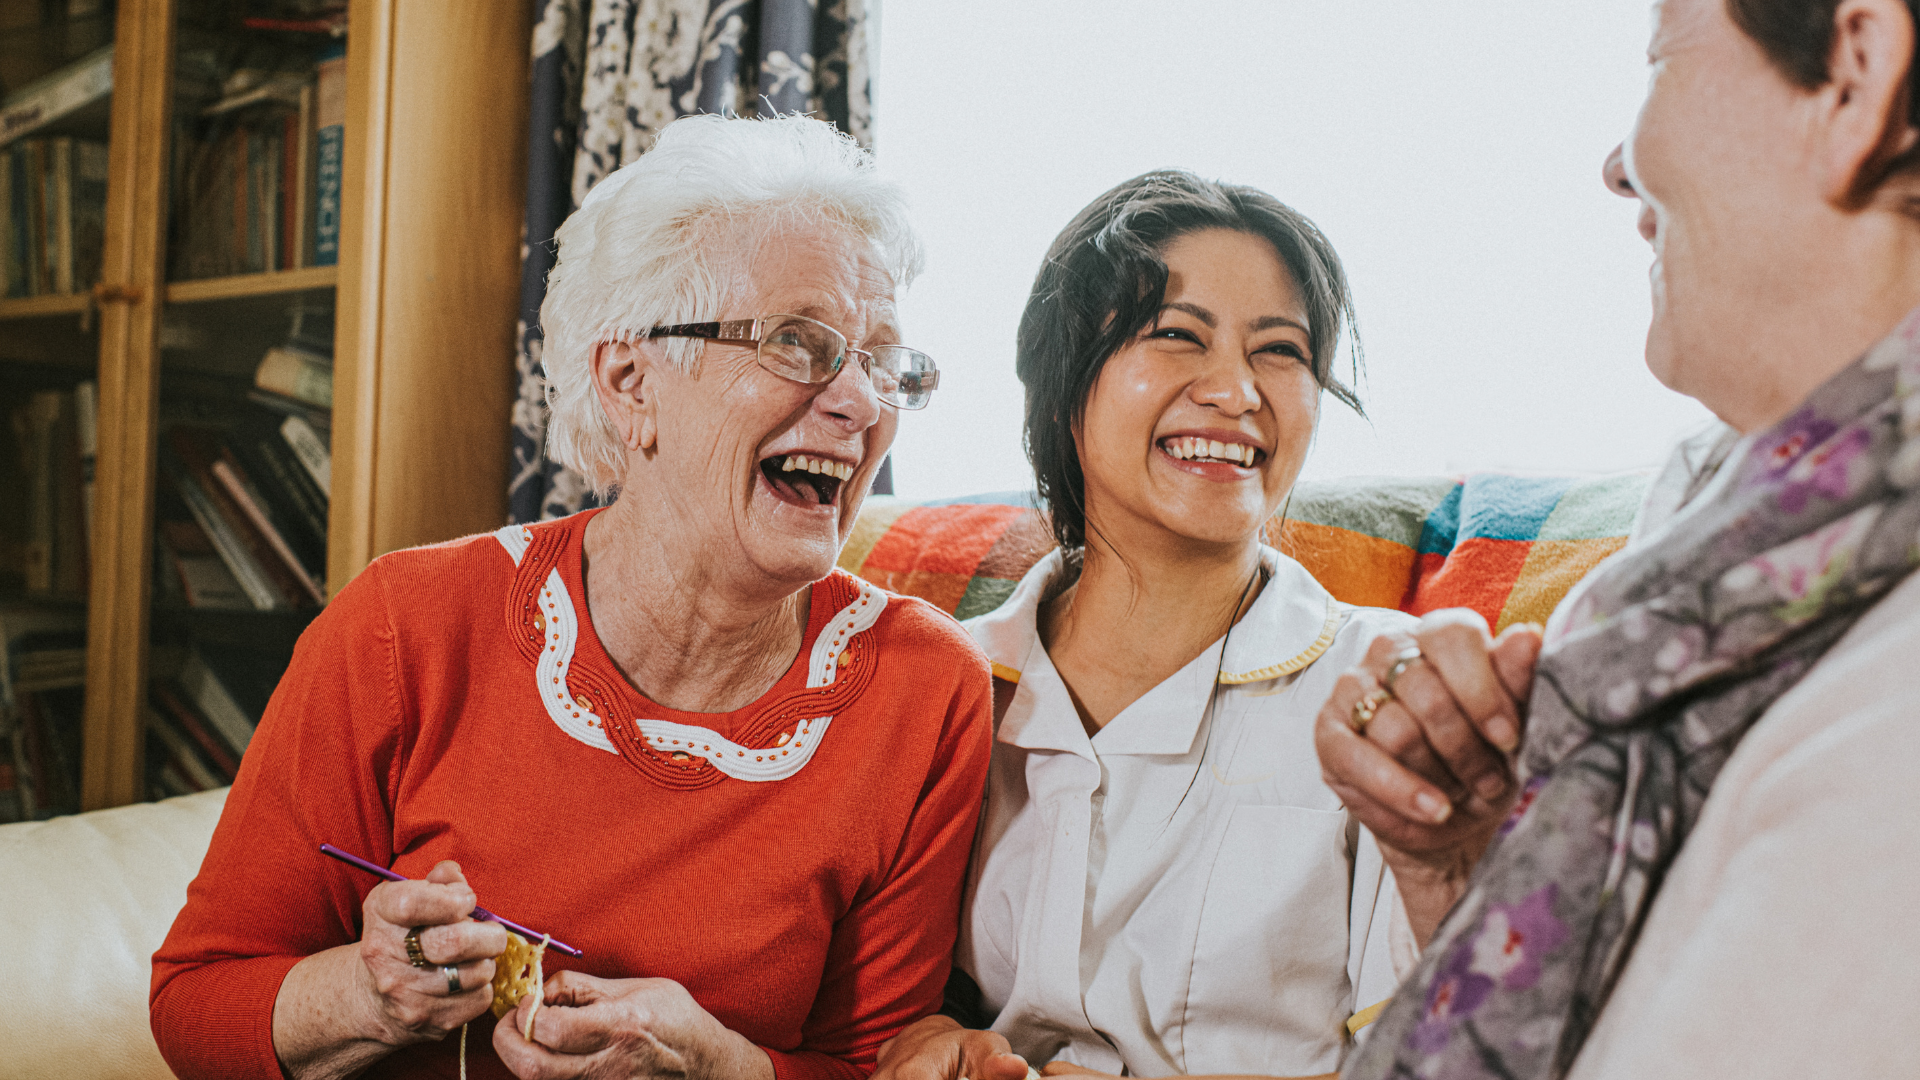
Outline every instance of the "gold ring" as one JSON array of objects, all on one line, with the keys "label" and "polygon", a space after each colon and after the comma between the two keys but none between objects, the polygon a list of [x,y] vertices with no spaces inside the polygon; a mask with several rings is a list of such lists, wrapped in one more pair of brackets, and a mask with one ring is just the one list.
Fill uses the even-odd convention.
[{"label": "gold ring", "polygon": [[1393,664],[1382,681],[1382,685],[1389,693],[1393,692],[1396,680],[1415,662],[1424,657],[1418,645],[1404,650],[1397,655]]},{"label": "gold ring", "polygon": [[404,941],[410,964],[417,968],[425,968],[433,966],[427,959],[424,953],[419,936],[424,927],[414,927],[405,936]]},{"label": "gold ring", "polygon": [[1355,702],[1350,712],[1350,726],[1357,733],[1364,734],[1366,727],[1372,722],[1380,708],[1390,701],[1395,700],[1391,690],[1381,687],[1368,692]]}]

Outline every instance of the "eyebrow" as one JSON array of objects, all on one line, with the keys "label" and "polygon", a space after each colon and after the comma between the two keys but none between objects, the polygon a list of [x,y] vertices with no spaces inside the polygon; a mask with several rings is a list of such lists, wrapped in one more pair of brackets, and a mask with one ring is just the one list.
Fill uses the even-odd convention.
[{"label": "eyebrow", "polygon": [[[1268,315],[1255,320],[1250,329],[1255,332],[1282,326],[1297,329],[1304,333],[1310,333],[1309,328],[1296,321],[1282,316]],[[1165,309],[1179,310],[1193,316],[1209,328],[1214,328],[1217,323],[1216,317],[1208,310],[1197,305],[1185,302],[1173,302],[1165,305]]]}]

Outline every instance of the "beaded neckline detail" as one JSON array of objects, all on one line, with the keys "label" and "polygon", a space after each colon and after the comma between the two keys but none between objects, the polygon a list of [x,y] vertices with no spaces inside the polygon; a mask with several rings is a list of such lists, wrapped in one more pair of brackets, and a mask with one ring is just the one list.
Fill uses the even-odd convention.
[{"label": "beaded neckline detail", "polygon": [[499,529],[495,535],[517,566],[507,620],[522,653],[533,661],[538,694],[550,718],[563,732],[581,743],[622,757],[650,779],[675,788],[705,787],[729,778],[753,782],[777,781],[795,775],[812,759],[836,716],[863,693],[877,663],[877,650],[866,634],[886,608],[887,594],[866,582],[839,572],[816,584],[842,605],[818,634],[809,653],[805,688],[776,698],[735,732],[738,742],[708,728],[637,716],[607,717],[632,695],[592,670],[576,670],[573,661],[581,630],[572,599],[556,563],[566,547],[564,531],[517,525]]}]

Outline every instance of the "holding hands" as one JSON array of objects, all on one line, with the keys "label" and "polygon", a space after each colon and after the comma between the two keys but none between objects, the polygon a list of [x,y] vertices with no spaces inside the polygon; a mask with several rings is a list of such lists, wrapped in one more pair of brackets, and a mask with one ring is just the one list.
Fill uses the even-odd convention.
[{"label": "holding hands", "polygon": [[1494,638],[1477,612],[1450,609],[1425,616],[1410,635],[1389,635],[1377,639],[1360,666],[1341,677],[1316,722],[1315,741],[1326,782],[1378,840],[1399,884],[1416,937],[1422,946],[1457,898],[1517,795],[1513,771],[1541,641],[1539,627],[1517,624]]},{"label": "holding hands", "polygon": [[775,1070],[765,1052],[700,1006],[680,983],[665,979],[606,979],[564,970],[546,981],[541,1008],[533,1019],[533,1041],[522,1036],[534,1001],[532,993],[522,1000],[517,1011],[497,1024],[492,1042],[501,1059],[521,1080],[557,1080],[561,1078],[683,1078],[687,1080],[773,1080]]}]

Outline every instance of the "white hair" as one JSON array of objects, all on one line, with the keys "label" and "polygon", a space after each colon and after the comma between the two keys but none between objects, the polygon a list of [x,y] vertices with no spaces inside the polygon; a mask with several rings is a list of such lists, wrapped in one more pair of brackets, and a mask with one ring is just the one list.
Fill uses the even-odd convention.
[{"label": "white hair", "polygon": [[[903,191],[877,175],[871,154],[826,122],[799,115],[754,119],[701,115],[678,119],[663,129],[650,151],[603,179],[556,232],[557,257],[541,312],[549,420],[547,454],[581,474],[602,497],[621,482],[626,464],[622,441],[600,405],[591,378],[590,356],[597,343],[633,339],[654,326],[719,319],[742,259],[761,237],[795,226],[846,228],[868,240],[897,288],[905,288],[918,273],[924,256],[909,223]],[[674,339],[666,353],[682,370],[693,370],[700,356],[698,340]]]}]

